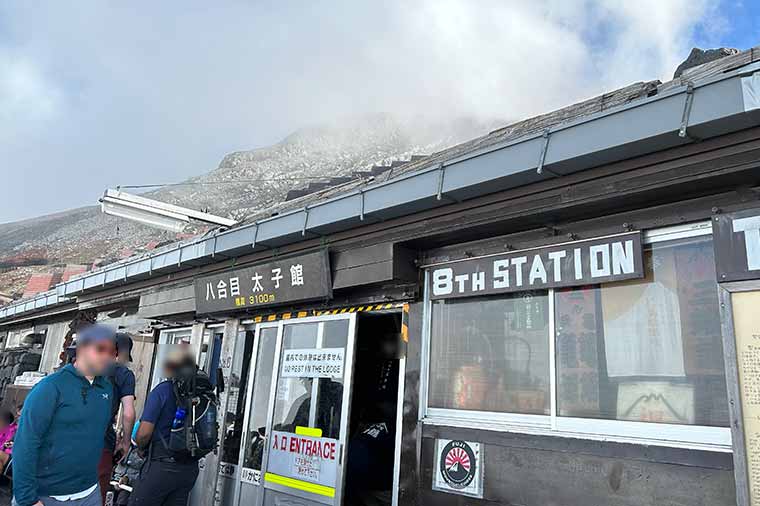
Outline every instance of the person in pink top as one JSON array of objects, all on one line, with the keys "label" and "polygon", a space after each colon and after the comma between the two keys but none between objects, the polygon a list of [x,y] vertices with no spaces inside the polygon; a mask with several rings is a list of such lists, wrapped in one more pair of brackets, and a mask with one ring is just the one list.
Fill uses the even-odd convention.
[{"label": "person in pink top", "polygon": [[11,452],[12,445],[5,445],[12,442],[18,427],[15,416],[10,411],[4,411],[0,413],[0,446],[3,452],[10,454]]}]

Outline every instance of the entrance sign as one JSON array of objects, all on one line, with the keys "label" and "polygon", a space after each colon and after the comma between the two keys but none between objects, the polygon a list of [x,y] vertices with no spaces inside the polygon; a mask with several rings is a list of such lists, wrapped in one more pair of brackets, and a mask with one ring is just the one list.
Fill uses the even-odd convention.
[{"label": "entrance sign", "polygon": [[324,348],[316,349],[312,348],[310,349],[292,349],[283,351],[282,378],[292,377],[303,378],[328,378],[339,379],[343,377],[343,369],[345,348]]},{"label": "entrance sign", "polygon": [[201,314],[244,309],[256,309],[298,301],[329,299],[332,295],[332,288],[328,254],[326,250],[255,265],[196,279],[194,284],[196,305],[196,312]]},{"label": "entrance sign", "polygon": [[502,293],[603,283],[644,277],[641,232],[633,232],[624,234],[512,252],[457,261],[428,268],[429,292],[432,300]]},{"label": "entrance sign", "polygon": [[458,440],[449,440],[437,439],[436,444],[433,485],[433,489],[438,491],[464,495],[483,499],[483,464],[482,451],[480,443],[469,442]]},{"label": "entrance sign", "polygon": [[[310,437],[286,432],[272,431],[271,443],[266,477],[267,481],[279,482],[288,486],[317,493],[321,495],[334,496],[338,473],[338,464],[340,447],[338,439]],[[308,486],[314,484],[319,486]]]},{"label": "entrance sign", "polygon": [[718,281],[722,282],[755,279],[760,278],[760,209],[713,216],[713,225],[716,268]]}]

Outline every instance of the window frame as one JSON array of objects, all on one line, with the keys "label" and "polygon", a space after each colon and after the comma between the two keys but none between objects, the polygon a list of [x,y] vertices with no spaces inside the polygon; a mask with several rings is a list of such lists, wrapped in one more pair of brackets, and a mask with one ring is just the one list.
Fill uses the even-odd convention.
[{"label": "window frame", "polygon": [[[428,288],[428,272],[425,271],[424,279],[422,344],[419,419],[423,424],[541,435],[685,448],[702,449],[727,452],[733,451],[730,427],[720,427],[617,420],[557,416],[557,386],[555,289],[549,289],[549,373],[550,415],[540,415],[460,410],[430,407],[428,396],[430,381],[430,368],[432,329],[432,304]],[[643,246],[691,237],[712,236],[712,224],[710,220],[649,230],[643,232]],[[716,282],[716,298],[719,287]]]}]

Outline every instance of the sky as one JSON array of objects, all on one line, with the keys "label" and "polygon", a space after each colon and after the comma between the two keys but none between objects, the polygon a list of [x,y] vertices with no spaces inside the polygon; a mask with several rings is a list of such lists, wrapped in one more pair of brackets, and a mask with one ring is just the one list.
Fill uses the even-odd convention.
[{"label": "sky", "polygon": [[519,119],[540,113],[637,81],[668,78],[693,47],[737,47],[743,49],[760,44],[760,2],[753,0],[409,0],[255,1],[135,1],[79,0],[75,2],[2,0],[0,4],[0,223],[7,222],[96,203],[105,188],[119,185],[173,182],[214,169],[226,153],[269,145],[301,127],[337,122],[346,117],[379,112],[447,118]]}]

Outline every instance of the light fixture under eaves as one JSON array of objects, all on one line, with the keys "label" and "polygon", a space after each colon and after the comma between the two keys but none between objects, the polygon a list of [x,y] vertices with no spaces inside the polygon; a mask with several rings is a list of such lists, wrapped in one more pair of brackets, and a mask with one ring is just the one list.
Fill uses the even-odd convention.
[{"label": "light fixture under eaves", "polygon": [[123,192],[118,190],[107,189],[99,201],[103,213],[139,222],[150,226],[167,230],[177,233],[182,232],[191,221],[196,221],[208,224],[229,227],[236,225],[236,221],[195,210],[174,205]]}]

